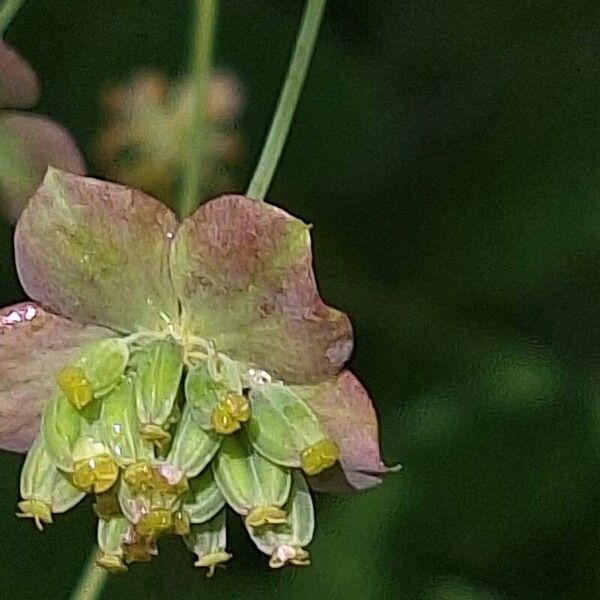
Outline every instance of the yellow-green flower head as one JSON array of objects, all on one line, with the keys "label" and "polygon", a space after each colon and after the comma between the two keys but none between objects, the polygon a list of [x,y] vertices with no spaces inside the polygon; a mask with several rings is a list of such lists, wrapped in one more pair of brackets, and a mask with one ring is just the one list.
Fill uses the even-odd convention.
[{"label": "yellow-green flower head", "polygon": [[347,316],[321,302],[314,278],[308,226],[277,207],[238,196],[224,196],[208,202],[180,223],[166,206],[135,190],[51,169],[16,226],[15,245],[17,268],[23,287],[33,300],[0,311],[0,444],[7,449],[30,452],[23,470],[21,512],[41,526],[88,494],[95,494],[102,546],[98,562],[117,572],[130,562],[147,560],[155,554],[157,540],[165,535],[183,535],[209,573],[231,555],[225,550],[223,509],[226,503],[241,517],[258,548],[269,555],[271,567],[310,562],[306,548],[313,536],[314,516],[305,476],[316,489],[364,488],[377,484],[386,470],[380,458],[376,415],[365,389],[343,366],[352,349],[352,332]]}]

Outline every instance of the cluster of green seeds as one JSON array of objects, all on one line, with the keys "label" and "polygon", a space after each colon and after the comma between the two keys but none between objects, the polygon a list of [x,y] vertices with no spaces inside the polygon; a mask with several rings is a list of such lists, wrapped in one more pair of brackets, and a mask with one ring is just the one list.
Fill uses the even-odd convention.
[{"label": "cluster of green seeds", "polygon": [[128,338],[108,338],[88,344],[57,376],[56,393],[45,406],[41,429],[26,458],[21,475],[20,516],[33,518],[39,528],[52,521],[52,514],[66,512],[89,494],[95,497],[94,509],[98,517],[98,563],[113,572],[124,572],[130,563],[150,560],[157,552],[157,540],[166,534],[180,535],[197,558],[195,565],[208,568],[208,574],[232,557],[226,550],[225,506],[243,517],[247,531],[257,547],[270,557],[269,566],[276,568],[288,563],[302,565],[310,563],[305,546],[313,539],[314,511],[304,474],[314,475],[335,464],[339,451],[307,404],[291,388],[272,380],[268,374],[235,362],[200,339],[190,348],[167,336],[135,335]]}]

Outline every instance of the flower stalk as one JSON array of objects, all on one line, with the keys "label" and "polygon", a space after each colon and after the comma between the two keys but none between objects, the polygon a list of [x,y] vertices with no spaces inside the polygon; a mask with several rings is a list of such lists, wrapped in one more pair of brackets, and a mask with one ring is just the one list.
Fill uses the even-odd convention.
[{"label": "flower stalk", "polygon": [[101,594],[108,577],[108,571],[97,564],[96,560],[97,550],[94,549],[89,557],[85,567],[71,596],[71,600],[97,600]]},{"label": "flower stalk", "polygon": [[307,0],[300,27],[284,84],[277,105],[268,136],[262,150],[257,166],[247,191],[247,196],[256,200],[263,200],[269,188],[280,158],[285,143],[304,83],[318,34],[325,6],[327,0]]},{"label": "flower stalk", "polygon": [[213,53],[217,10],[218,4],[217,0],[197,0],[192,51],[191,68],[191,77],[194,83],[192,93],[193,121],[190,125],[187,152],[184,164],[179,213],[180,219],[188,216],[199,204],[200,178],[204,155],[207,147],[205,115],[208,87],[213,61]]},{"label": "flower stalk", "polygon": [[[167,534],[183,537],[210,575],[232,556],[225,549],[224,504],[241,516],[256,546],[270,557],[270,567],[310,564],[306,547],[314,534],[314,509],[305,476],[323,476],[325,486],[342,477],[342,488],[361,489],[378,484],[387,470],[380,457],[376,416],[367,392],[349,371],[342,369],[352,350],[352,328],[346,315],[322,303],[315,283],[308,226],[279,208],[241,196],[225,195],[204,205],[179,224],[169,208],[140,192],[51,168],[21,216],[15,232],[16,265],[22,285],[33,301],[0,310],[0,364],[23,396],[37,398],[30,412],[11,411],[15,396],[0,388],[0,405],[16,417],[0,431],[0,447],[30,451],[22,475],[22,516],[32,518],[38,526],[74,506],[87,494],[96,495],[99,552],[94,550],[72,598],[94,600],[102,593],[106,570],[124,572],[130,563],[145,562],[158,553],[157,541]],[[308,0],[288,75],[255,179],[257,200],[263,198],[273,176],[302,87],[325,2]],[[203,104],[211,61],[216,0],[198,3],[195,75],[197,109],[190,139],[190,158],[202,142]],[[179,216],[185,217],[197,206],[198,176],[196,160],[188,165]],[[48,359],[35,366],[33,379],[26,359],[33,347]],[[46,398],[39,430],[39,396]]]}]

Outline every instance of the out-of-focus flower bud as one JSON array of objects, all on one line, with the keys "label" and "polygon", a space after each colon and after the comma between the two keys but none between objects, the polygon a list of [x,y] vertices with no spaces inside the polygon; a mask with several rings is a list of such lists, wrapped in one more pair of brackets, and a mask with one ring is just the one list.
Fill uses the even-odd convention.
[{"label": "out-of-focus flower bud", "polygon": [[315,475],[332,466],[338,459],[339,451],[335,443],[329,438],[314,413],[304,401],[290,389],[279,383],[270,383],[254,388],[249,394],[252,410],[252,415],[247,427],[248,435],[255,449],[270,460],[284,466],[301,468],[309,475]]},{"label": "out-of-focus flower bud", "polygon": [[244,433],[224,438],[221,448],[212,464],[215,480],[228,503],[235,511],[244,516],[248,526],[257,527],[268,524],[286,523],[286,513],[282,508],[288,497],[291,479],[289,470],[273,463],[254,452]]},{"label": "out-of-focus flower bud", "polygon": [[[27,201],[33,194],[41,182],[49,165],[75,173],[84,174],[85,164],[75,141],[66,129],[44,116],[21,111],[33,106],[39,99],[39,83],[35,73],[25,59],[5,42],[0,39],[0,110],[0,161],[2,165],[2,180],[0,184],[0,212],[12,222],[16,221]],[[3,110],[8,108],[20,109],[22,110]]]},{"label": "out-of-focus flower bud", "polygon": [[287,524],[268,526],[256,529],[251,527],[247,527],[248,532],[257,547],[264,553],[270,556],[269,565],[273,568],[279,568],[288,563],[301,566],[310,565],[310,557],[305,548],[312,540],[314,532],[315,521],[313,504],[308,487],[301,473],[295,470],[292,475],[293,481],[288,501],[285,507],[287,514]]},{"label": "out-of-focus flower bud", "polygon": [[222,510],[210,520],[201,524],[195,524],[191,526],[190,534],[184,537],[187,547],[198,557],[194,564],[196,567],[203,567],[208,568],[207,577],[212,577],[217,566],[222,565],[230,559],[233,555],[226,551],[226,522],[225,511]]},{"label": "out-of-focus flower bud", "polygon": [[178,390],[183,368],[182,352],[180,346],[168,340],[159,340],[149,343],[135,358],[137,373],[135,380],[135,390],[137,414],[141,424],[140,433],[148,441],[152,442],[160,449],[170,441],[170,434],[165,430],[165,425],[172,413]]},{"label": "out-of-focus flower bud", "polygon": [[[104,122],[96,140],[94,151],[105,175],[112,179],[141,189],[172,205],[184,162],[188,129],[194,108],[191,91],[192,83],[186,79],[170,83],[162,73],[144,71],[137,74],[128,82],[108,89],[103,98]],[[231,167],[239,163],[242,152],[242,140],[234,125],[243,105],[243,96],[237,79],[229,72],[215,72],[210,79],[205,117],[206,131],[203,136],[207,139],[205,156],[199,157],[202,162],[202,181],[201,198],[207,198],[223,189],[232,187]]]},{"label": "out-of-focus flower bud", "polygon": [[208,465],[218,450],[222,437],[211,431],[205,431],[197,422],[193,414],[194,410],[189,403],[186,403],[169,453],[167,457],[167,462],[173,465],[185,473],[188,478],[193,478]]},{"label": "out-of-focus flower bud", "polygon": [[189,516],[191,523],[203,523],[209,520],[221,510],[225,504],[225,499],[220,489],[214,479],[211,468],[207,470],[199,476],[191,480],[189,492],[184,495],[182,508]]}]

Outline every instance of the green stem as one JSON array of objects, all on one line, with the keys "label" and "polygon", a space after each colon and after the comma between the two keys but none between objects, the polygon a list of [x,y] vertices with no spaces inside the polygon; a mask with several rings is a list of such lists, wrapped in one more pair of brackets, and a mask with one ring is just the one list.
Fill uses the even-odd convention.
[{"label": "green stem", "polygon": [[24,2],[24,0],[5,0],[0,11],[0,36],[3,36],[8,26]]},{"label": "green stem", "polygon": [[263,200],[269,188],[286,140],[305,79],[313,52],[326,2],[326,0],[307,0],[300,27],[284,85],[281,92],[272,122],[271,127],[247,192],[248,197],[258,200]]},{"label": "green stem", "polygon": [[90,555],[76,587],[71,596],[71,600],[97,600],[100,596],[107,579],[109,573],[104,569],[96,564],[96,549],[94,549]]},{"label": "green stem", "polygon": [[192,95],[193,118],[190,127],[183,170],[183,177],[181,195],[179,205],[179,214],[182,219],[191,213],[199,204],[200,180],[207,143],[207,131],[205,125],[205,118],[209,81],[212,68],[216,18],[218,4],[217,0],[196,0],[196,11],[194,29],[194,35],[191,60],[191,76],[193,83]]}]

